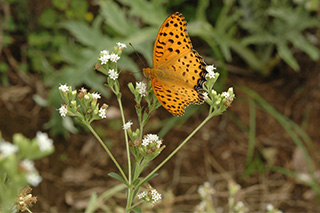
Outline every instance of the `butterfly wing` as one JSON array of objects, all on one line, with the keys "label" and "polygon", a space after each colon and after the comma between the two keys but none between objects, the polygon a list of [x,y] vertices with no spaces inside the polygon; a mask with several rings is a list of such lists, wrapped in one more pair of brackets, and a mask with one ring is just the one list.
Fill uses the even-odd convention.
[{"label": "butterfly wing", "polygon": [[171,60],[181,56],[191,51],[192,49],[192,44],[189,36],[188,36],[186,27],[187,23],[181,13],[176,12],[170,16],[165,20],[160,28],[154,45],[153,58],[153,67],[160,67],[163,65],[170,63]]},{"label": "butterfly wing", "polygon": [[161,81],[161,79],[153,78],[152,80],[152,84],[153,90],[157,98],[164,108],[172,114],[178,116],[180,116],[184,114],[185,110],[186,107],[192,103],[199,104],[203,103],[203,98],[202,94],[197,92],[197,91],[190,87],[183,86],[183,84],[172,84],[165,81]]}]

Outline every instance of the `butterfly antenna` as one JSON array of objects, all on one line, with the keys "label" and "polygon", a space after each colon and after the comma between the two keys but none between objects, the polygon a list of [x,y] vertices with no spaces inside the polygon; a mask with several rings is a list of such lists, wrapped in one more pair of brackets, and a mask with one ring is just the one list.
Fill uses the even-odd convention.
[{"label": "butterfly antenna", "polygon": [[143,66],[144,67],[148,67],[146,65],[136,50],[132,44],[133,43],[129,43],[129,44],[133,49],[135,53],[139,59]]}]

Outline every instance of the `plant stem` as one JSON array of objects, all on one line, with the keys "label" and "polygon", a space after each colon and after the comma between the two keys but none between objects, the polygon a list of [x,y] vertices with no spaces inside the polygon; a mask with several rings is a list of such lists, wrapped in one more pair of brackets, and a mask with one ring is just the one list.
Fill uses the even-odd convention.
[{"label": "plant stem", "polygon": [[122,176],[127,183],[128,183],[128,180],[119,164],[118,163],[110,151],[99,136],[91,126],[90,124],[86,124],[86,125],[88,128],[100,143],[105,150],[108,154],[114,163],[117,167]]},{"label": "plant stem", "polygon": [[[125,139],[126,144],[126,148],[128,163],[128,176],[129,180],[128,185],[129,185],[128,189],[128,193],[127,202],[126,211],[128,212],[131,206],[133,198],[132,182],[131,165],[130,152],[128,139],[127,130],[124,129]],[[121,98],[117,96],[117,98],[121,114],[123,126],[125,123],[125,118],[122,105]]]},{"label": "plant stem", "polygon": [[145,181],[146,180],[158,170],[170,159],[181,149],[183,145],[185,145],[196,132],[209,120],[215,115],[212,111],[212,107],[211,106],[209,114],[203,122],[202,120],[202,123],[187,137],[173,152],[163,161],[147,176],[136,186],[137,188],[141,186]]}]

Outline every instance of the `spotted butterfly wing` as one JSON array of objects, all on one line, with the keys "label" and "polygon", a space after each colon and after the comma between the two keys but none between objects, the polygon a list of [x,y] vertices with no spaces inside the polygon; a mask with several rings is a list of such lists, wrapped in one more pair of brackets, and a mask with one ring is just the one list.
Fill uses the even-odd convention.
[{"label": "spotted butterfly wing", "polygon": [[164,108],[168,110],[172,114],[178,116],[183,115],[186,107],[192,103],[197,104],[203,104],[202,85],[205,81],[206,69],[206,65],[201,56],[192,48],[192,44],[187,32],[185,19],[180,13],[176,12],[167,18],[162,25],[159,31],[154,45],[153,58],[153,68],[147,68],[143,69],[145,75],[151,79],[153,90],[157,98]]}]

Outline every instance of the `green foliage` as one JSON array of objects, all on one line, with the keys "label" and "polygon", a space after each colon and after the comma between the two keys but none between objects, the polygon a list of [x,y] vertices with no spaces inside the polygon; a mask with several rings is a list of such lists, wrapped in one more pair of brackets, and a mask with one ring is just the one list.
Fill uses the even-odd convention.
[{"label": "green foliage", "polygon": [[[210,7],[207,0],[199,1],[195,20],[189,23],[190,34],[198,36],[208,43],[212,51],[219,60],[230,62],[232,59],[232,52],[234,52],[242,58],[248,65],[252,71],[256,71],[263,75],[269,75],[270,71],[282,60],[284,61],[297,72],[300,68],[293,54],[297,50],[305,53],[313,60],[318,60],[320,57],[320,52],[308,38],[304,31],[319,26],[319,19],[302,5],[298,5],[286,0],[274,1],[236,0],[225,1],[220,10]],[[215,17],[213,16],[211,20],[206,20],[205,12],[211,10],[219,14]],[[211,23],[215,23],[214,27]]]},{"label": "green foliage", "polygon": [[300,68],[298,63],[294,57],[293,53],[296,49],[305,53],[313,60],[319,59],[320,55],[320,51],[307,38],[304,34],[305,30],[315,27],[319,27],[320,23],[318,17],[312,17],[311,13],[301,5],[296,5],[290,1],[285,0],[265,2],[252,0],[250,1],[240,0],[240,10],[242,11],[243,15],[239,21],[239,24],[241,28],[246,30],[249,34],[241,40],[241,43],[255,51],[259,60],[266,68],[260,72],[266,76],[277,63],[279,57],[297,72]]}]

